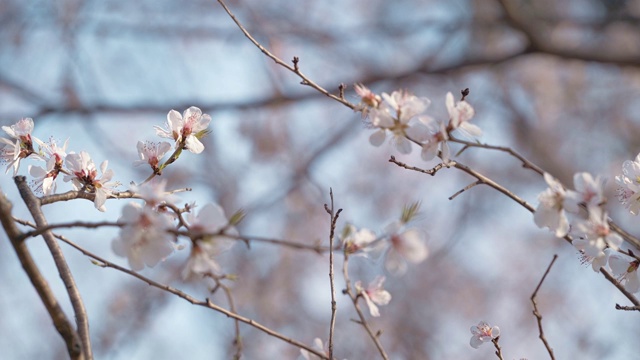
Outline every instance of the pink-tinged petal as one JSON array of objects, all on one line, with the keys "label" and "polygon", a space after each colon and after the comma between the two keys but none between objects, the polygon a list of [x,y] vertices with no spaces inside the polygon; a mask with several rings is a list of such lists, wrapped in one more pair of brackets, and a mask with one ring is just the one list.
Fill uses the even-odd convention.
[{"label": "pink-tinged petal", "polygon": [[101,189],[99,189],[95,191],[95,198],[94,202],[95,208],[102,212],[106,211],[106,207],[104,205],[106,201],[107,197],[107,192]]},{"label": "pink-tinged petal", "polygon": [[473,348],[478,349],[481,344],[482,346],[483,341],[477,336],[472,336],[470,340],[470,344]]},{"label": "pink-tinged petal", "polygon": [[409,229],[401,235],[403,240],[402,249],[402,254],[409,262],[416,263],[420,263],[428,257],[428,250],[423,238],[424,238],[424,234],[420,230],[416,229]]},{"label": "pink-tinged petal", "polygon": [[169,127],[169,128],[174,130],[177,128],[182,126],[182,123],[183,119],[181,114],[177,111],[172,109],[168,112],[167,116],[167,120]]},{"label": "pink-tinged petal", "polygon": [[192,153],[197,154],[201,153],[204,149],[205,148],[201,141],[194,136],[192,135],[191,135],[186,138],[185,143],[186,146],[188,150]]},{"label": "pink-tinged petal", "polygon": [[438,143],[434,142],[430,143],[428,143],[422,146],[421,158],[425,161],[429,161],[435,158],[437,154],[438,148]]},{"label": "pink-tinged petal", "polygon": [[370,298],[366,292],[363,292],[362,295],[369,309],[371,316],[375,317],[379,317],[380,315],[378,307],[376,305]]},{"label": "pink-tinged petal", "polygon": [[369,140],[372,145],[377,147],[383,144],[386,138],[386,135],[385,130],[380,129],[375,132],[370,136]]},{"label": "pink-tinged petal", "polygon": [[396,146],[396,147],[401,154],[407,154],[411,153],[412,147],[411,148],[411,143],[409,140],[402,136],[395,136],[394,138]]},{"label": "pink-tinged petal", "polygon": [[417,141],[421,143],[427,141],[430,137],[429,128],[421,123],[415,123],[405,130],[407,137],[413,139],[411,140]]}]

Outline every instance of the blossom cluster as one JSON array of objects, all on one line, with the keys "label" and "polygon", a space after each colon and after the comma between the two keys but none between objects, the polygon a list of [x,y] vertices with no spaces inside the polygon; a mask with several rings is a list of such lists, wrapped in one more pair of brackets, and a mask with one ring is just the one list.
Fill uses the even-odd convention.
[{"label": "blossom cluster", "polygon": [[449,117],[446,121],[434,118],[424,113],[431,103],[430,99],[417,97],[406,90],[395,91],[390,94],[384,93],[377,95],[361,84],[355,84],[355,90],[362,100],[356,109],[369,119],[369,124],[377,130],[370,136],[370,143],[375,146],[379,146],[385,142],[386,138],[390,134],[393,142],[400,153],[407,154],[411,152],[413,143],[419,144],[422,150],[421,155],[426,162],[439,155],[446,165],[450,159],[450,150],[447,142],[450,138],[450,134],[456,130],[464,136],[472,139],[482,135],[481,129],[470,122],[475,113],[473,107],[463,99],[456,102],[452,93],[447,93],[445,103]]},{"label": "blossom cluster", "polygon": [[[573,246],[578,250],[584,263],[591,264],[593,270],[599,272],[601,268],[608,266],[629,292],[637,292],[640,288],[640,280],[637,270],[639,261],[619,251],[624,239],[610,227],[608,215],[605,208],[606,200],[604,193],[604,180],[598,176],[594,177],[588,173],[583,172],[574,174],[574,190],[567,189],[556,179],[546,172],[544,176],[548,188],[538,195],[539,204],[534,214],[534,221],[538,227],[546,227],[553,231],[557,237],[571,236]],[[631,180],[626,175],[632,173],[626,172],[617,178],[619,184],[631,184]],[[623,203],[635,206],[630,199],[625,199]],[[634,164],[626,164],[625,170],[629,169]]]},{"label": "blossom cluster", "polygon": [[[428,249],[425,243],[426,233],[417,228],[409,228],[407,225],[416,214],[418,210],[418,203],[404,209],[401,219],[393,222],[386,227],[382,235],[376,236],[374,232],[365,228],[357,229],[353,224],[347,224],[342,232],[341,237],[342,246],[345,257],[353,255],[369,258],[373,258],[383,255],[385,259],[385,266],[387,270],[396,275],[400,275],[407,271],[407,262],[415,264],[422,262],[428,257]],[[383,286],[386,277],[378,276],[365,288],[360,280],[355,283],[356,292],[365,300],[371,316],[377,317],[381,315],[377,306],[387,305],[391,299],[391,295]]]},{"label": "blossom cluster", "polygon": [[[221,207],[212,203],[205,205],[196,216],[192,211],[196,204],[190,205],[181,210],[176,206],[174,198],[166,189],[166,182],[153,179],[178,158],[184,149],[199,155],[204,149],[201,139],[209,133],[208,126],[212,118],[196,107],[190,107],[181,114],[172,109],[168,114],[165,127],[155,127],[157,136],[174,140],[174,144],[167,142],[138,141],[137,146],[139,160],[133,162],[135,166],[148,165],[154,173],[141,185],[132,185],[131,191],[145,203],[132,202],[124,206],[119,221],[121,225],[119,235],[112,241],[112,250],[118,255],[127,258],[131,269],[138,272],[146,266],[153,267],[178,249],[183,249],[177,242],[177,231],[184,225],[191,240],[191,254],[183,270],[183,278],[221,275],[221,270],[214,258],[234,243],[224,236],[237,235],[237,231],[227,219]],[[43,162],[44,166],[30,165],[28,171],[33,178],[31,182],[33,189],[45,195],[53,195],[57,190],[56,180],[62,177],[64,182],[70,183],[74,190],[94,194],[94,206],[101,211],[106,211],[105,202],[110,197],[117,197],[120,183],[113,180],[114,171],[108,168],[108,160],[103,161],[98,169],[87,151],[67,151],[69,140],[60,145],[52,138],[45,142],[33,136],[34,122],[31,118],[23,118],[13,125],[1,127],[10,138],[0,138],[0,161],[7,165],[6,173],[12,168],[15,176],[19,170],[21,161],[28,158]],[[163,158],[173,147],[175,152],[163,163]],[[181,212],[187,212],[186,219],[182,218]],[[167,211],[168,208],[177,209],[172,212]]]}]

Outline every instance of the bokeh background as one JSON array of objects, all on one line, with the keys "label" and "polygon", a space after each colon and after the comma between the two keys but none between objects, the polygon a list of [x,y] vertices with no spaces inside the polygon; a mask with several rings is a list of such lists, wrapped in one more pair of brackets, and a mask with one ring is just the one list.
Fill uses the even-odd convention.
[{"label": "bokeh background", "polygon": [[[242,207],[249,215],[238,228],[241,233],[313,244],[328,241],[329,219],[323,208],[332,187],[337,207],[344,209],[337,227],[349,222],[378,232],[398,217],[404,204],[421,200],[423,212],[414,224],[428,233],[429,258],[400,277],[386,273],[380,261],[357,258],[349,262],[353,279],[367,282],[384,273],[393,299],[370,324],[383,332],[381,339],[392,359],[495,359],[491,343],[476,350],[469,346],[470,328],[481,320],[500,326],[502,351],[507,359],[547,359],[528,300],[554,253],[560,256],[537,297],[547,337],[558,359],[628,359],[640,357],[638,314],[614,310],[615,303],[629,304],[608,281],[581,263],[574,248],[533,224],[531,214],[495,191],[478,186],[450,201],[446,198],[475,180],[452,168],[431,177],[402,169],[388,162],[390,154],[411,165],[430,168],[438,163],[423,163],[417,150],[403,157],[390,144],[372,148],[360,115],[298,83],[299,79],[262,55],[240,32],[216,1],[34,1],[0,0],[0,124],[9,126],[22,117],[34,117],[37,138],[69,139],[69,150],[88,151],[98,164],[107,158],[122,186],[145,179],[149,170],[132,167],[138,140],[157,140],[152,125],[162,125],[170,108],[181,111],[194,104],[213,116],[205,152],[198,156],[186,153],[163,174],[171,188],[193,187],[194,191],[180,195],[181,202],[220,203],[229,214]],[[403,88],[431,99],[430,115],[445,117],[444,94],[469,87],[477,116],[472,120],[484,130],[482,141],[514,148],[568,185],[577,170],[606,176],[610,215],[633,234],[640,234],[637,220],[616,202],[614,178],[624,160],[633,159],[640,150],[640,0],[497,1],[493,0],[366,0],[332,1],[228,0],[231,9],[258,40],[287,62],[298,55],[302,72],[332,92],[342,83],[348,84],[347,99],[357,102],[351,86],[360,82],[381,93]],[[75,249],[62,245],[89,313],[95,356],[100,359],[223,359],[233,357],[233,322],[222,315],[187,303],[116,271],[95,266]],[[330,308],[328,256],[254,242],[249,250],[240,243],[220,258],[225,270],[239,276],[231,285],[239,313],[309,345],[316,336],[327,340]],[[4,359],[63,359],[66,350],[4,234],[0,242],[0,353]],[[458,160],[503,184],[533,204],[545,185],[541,178],[504,154],[471,148]],[[373,359],[377,353],[361,327],[350,320],[356,317],[347,297],[339,294],[336,345],[337,358]],[[106,213],[98,213],[89,201],[80,200],[45,207],[49,222],[116,220],[126,200],[109,200]],[[245,359],[297,359],[299,350],[248,326],[242,326]],[[188,247],[143,274],[204,299],[209,295],[207,282],[183,283],[179,274],[188,254]],[[124,266],[127,261],[112,254],[110,245],[116,230],[60,231],[80,245]],[[70,317],[71,313],[64,289],[41,238],[28,240],[30,248]],[[1,189],[15,202],[15,216],[30,220],[8,173],[0,178]],[[215,293],[213,301],[226,306],[225,296]]]}]

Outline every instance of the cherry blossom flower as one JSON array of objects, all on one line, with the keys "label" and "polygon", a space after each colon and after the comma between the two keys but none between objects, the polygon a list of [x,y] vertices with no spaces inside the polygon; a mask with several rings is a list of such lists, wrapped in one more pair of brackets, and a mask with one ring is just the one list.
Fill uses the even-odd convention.
[{"label": "cherry blossom flower", "polygon": [[538,195],[539,202],[540,202],[534,214],[534,221],[539,228],[546,227],[555,232],[556,237],[562,237],[566,236],[569,230],[569,222],[564,209],[564,202],[566,195],[566,191],[560,182],[547,173],[544,176],[545,180],[550,187]]},{"label": "cherry blossom flower", "polygon": [[609,256],[609,265],[613,273],[615,274],[626,290],[632,293],[637,293],[640,289],[640,276],[638,273],[638,268],[640,264],[638,260],[619,253],[611,253]]},{"label": "cherry blossom flower", "polygon": [[584,237],[574,239],[573,244],[579,250],[583,250],[587,256],[594,257],[598,257],[607,246],[616,251],[623,241],[620,235],[615,232],[611,231],[607,219],[607,214],[599,207],[595,207],[590,209],[588,218],[577,223],[577,230],[584,235]]},{"label": "cherry blossom flower", "polygon": [[416,228],[404,229],[404,223],[399,221],[391,224],[387,227],[386,233],[389,234],[390,244],[389,248],[386,254],[385,267],[390,271],[399,275],[404,273],[407,268],[406,262],[416,264],[425,260],[428,256],[428,249],[425,243],[426,233],[423,232]]},{"label": "cherry blossom flower", "polygon": [[162,142],[158,143],[149,141],[144,142],[138,141],[137,146],[138,154],[141,159],[134,162],[134,166],[138,166],[148,164],[156,174],[160,171],[158,167],[160,161],[163,157],[171,148],[171,144],[167,142]]},{"label": "cherry blossom flower", "polygon": [[425,98],[419,98],[406,91],[395,91],[390,95],[386,93],[381,94],[384,101],[384,106],[370,110],[371,125],[379,129],[370,136],[370,143],[375,146],[379,146],[385,141],[387,132],[390,132],[393,136],[393,142],[400,153],[407,154],[411,152],[411,143],[407,137],[419,142],[425,141],[428,135],[427,129],[423,124],[418,121],[412,121],[416,116],[424,111],[430,103],[430,100]]},{"label": "cherry blossom flower", "polygon": [[347,224],[342,235],[342,241],[344,252],[348,255],[352,255],[352,254],[364,256],[366,257],[368,253],[376,248],[374,244],[377,238],[375,234],[371,230],[364,228],[358,230],[353,224]]},{"label": "cherry blossom flower", "polygon": [[575,191],[568,191],[565,198],[564,207],[568,211],[574,213],[579,213],[581,204],[587,208],[602,206],[606,201],[604,194],[604,180],[598,176],[594,179],[592,175],[584,172],[574,174],[574,185]]},{"label": "cherry blossom flower", "polygon": [[593,271],[599,273],[601,268],[607,265],[608,259],[608,251],[599,251],[596,255],[592,256],[588,255],[584,249],[585,247],[585,243],[580,243],[580,241],[585,239],[575,238],[574,237],[573,244],[579,251],[580,256],[580,260],[583,265],[590,264],[592,267]]},{"label": "cherry blossom flower", "polygon": [[219,254],[227,250],[233,245],[234,241],[228,238],[225,238],[223,234],[235,235],[239,234],[233,226],[230,226],[222,208],[216,204],[209,203],[200,210],[197,216],[192,213],[188,214],[186,219],[189,224],[188,228],[194,239],[191,254],[182,272],[184,280],[193,276],[216,275],[220,273],[220,268],[218,264],[214,259]]},{"label": "cherry blossom flower", "polygon": [[4,164],[8,164],[6,171],[7,173],[12,166],[14,171],[14,176],[17,174],[21,160],[35,153],[33,147],[33,140],[36,138],[32,138],[31,134],[34,128],[34,121],[30,118],[23,118],[13,125],[9,126],[2,126],[2,129],[16,142],[4,138],[0,138],[0,161]]},{"label": "cherry blossom flower", "polygon": [[169,233],[166,230],[172,227],[172,222],[169,217],[161,213],[155,211],[149,207],[132,202],[124,206],[119,222],[127,224],[120,231],[120,235],[112,241],[112,249],[118,256],[127,257],[131,269],[135,271],[140,271],[146,266],[153,267],[172,253],[174,249],[172,241],[174,237]]},{"label": "cherry blossom flower", "polygon": [[361,281],[357,281],[355,284],[355,287],[359,294],[361,294],[365,301],[369,309],[371,316],[375,317],[379,317],[380,315],[377,305],[387,305],[391,299],[391,295],[388,291],[383,289],[383,284],[386,278],[382,276],[378,276],[375,280],[370,283],[366,289],[362,287]]},{"label": "cherry blossom flower", "polygon": [[448,92],[446,96],[445,102],[449,115],[450,120],[449,125],[452,130],[459,130],[464,135],[469,138],[474,138],[482,135],[482,130],[477,126],[468,122],[475,116],[475,111],[470,104],[463,100],[456,103],[452,93]]},{"label": "cherry blossom flower", "polygon": [[175,201],[175,197],[171,194],[166,191],[166,187],[167,181],[163,179],[164,180],[153,180],[143,185],[131,185],[131,191],[139,195],[145,201],[146,205],[156,210],[159,204],[160,205],[164,203],[173,204]]},{"label": "cherry blossom flower", "polygon": [[491,327],[487,322],[481,321],[476,326],[472,326],[470,329],[472,336],[470,340],[470,345],[476,349],[485,342],[489,342],[496,338],[500,336],[500,330],[498,326]]},{"label": "cherry blossom flower", "polygon": [[446,140],[450,140],[444,123],[427,116],[422,116],[418,118],[427,127],[428,135],[422,147],[421,158],[426,161],[430,161],[437,156],[439,147],[441,151],[441,158],[445,164],[449,163],[450,157],[450,151]]},{"label": "cherry blossom flower", "polygon": [[360,104],[356,106],[355,111],[361,111],[363,118],[367,116],[370,109],[374,108],[378,108],[382,100],[380,96],[374,93],[368,88],[361,84],[355,84],[354,88],[357,95],[360,96],[361,100]]},{"label": "cherry blossom flower", "polygon": [[55,140],[51,138],[47,144],[35,138],[34,139],[40,146],[40,152],[43,156],[46,163],[45,168],[38,166],[30,165],[28,168],[29,172],[33,177],[33,185],[35,189],[40,191],[45,195],[50,195],[54,193],[57,187],[55,181],[60,172],[63,170],[63,164],[66,157],[66,150],[68,143],[68,139],[61,148],[58,146]]},{"label": "cherry blossom flower", "polygon": [[95,193],[95,197],[94,204],[97,209],[104,212],[106,209],[104,205],[108,196],[112,195],[119,183],[110,181],[113,176],[113,172],[110,168],[107,171],[108,161],[106,160],[101,164],[100,169],[102,174],[101,178],[97,178],[97,170],[92,160],[87,152],[82,151],[81,153],[71,153],[66,156],[65,163],[68,170],[71,174],[64,177],[64,182],[72,181],[73,187],[77,190],[84,190],[90,192]]},{"label": "cherry blossom flower", "polygon": [[165,138],[169,138],[176,141],[176,148],[183,147],[193,153],[198,154],[204,150],[204,145],[201,143],[200,139],[207,134],[207,128],[211,120],[210,115],[202,113],[200,109],[193,106],[185,110],[182,116],[179,112],[172,110],[167,114],[166,128],[155,126],[157,135]]},{"label": "cherry blossom flower", "polygon": [[621,203],[626,206],[633,215],[638,215],[640,212],[640,155],[639,153],[634,161],[627,160],[623,164],[623,173],[615,177],[615,179],[619,186],[618,193],[618,198]]}]

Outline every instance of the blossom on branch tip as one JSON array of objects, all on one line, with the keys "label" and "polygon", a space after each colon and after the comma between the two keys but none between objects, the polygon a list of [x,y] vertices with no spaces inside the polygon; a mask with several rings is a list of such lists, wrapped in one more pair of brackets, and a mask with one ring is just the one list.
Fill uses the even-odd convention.
[{"label": "blossom on branch tip", "polygon": [[355,283],[355,287],[359,294],[364,298],[367,305],[369,309],[371,316],[375,317],[379,317],[380,315],[377,305],[387,305],[391,299],[391,295],[388,291],[383,288],[383,284],[386,278],[382,276],[378,276],[375,280],[370,283],[367,288],[363,288],[360,280]]},{"label": "blossom on branch tip", "polygon": [[106,160],[101,164],[100,168],[102,176],[98,179],[95,165],[87,152],[83,151],[80,153],[71,153],[66,156],[65,163],[68,170],[71,174],[64,177],[65,182],[71,181],[75,190],[84,190],[95,194],[95,198],[94,203],[96,208],[101,211],[106,211],[104,204],[109,196],[115,191],[115,187],[119,186],[119,183],[110,181],[113,176],[113,170],[107,169],[108,161]]},{"label": "blossom on branch tip", "polygon": [[55,181],[62,170],[64,161],[66,157],[66,150],[68,143],[68,139],[61,148],[57,144],[54,139],[50,139],[49,143],[45,143],[35,138],[34,139],[40,146],[40,152],[46,163],[45,168],[38,166],[30,165],[28,168],[29,173],[34,177],[33,185],[36,190],[41,190],[44,195],[52,195],[56,190],[56,185]]},{"label": "blossom on branch tip", "polygon": [[555,232],[556,237],[563,237],[567,235],[569,230],[569,222],[564,209],[564,203],[566,195],[566,191],[560,182],[547,173],[543,175],[549,187],[543,192],[538,195],[539,204],[534,214],[534,221],[539,228],[546,227]]},{"label": "blossom on branch tip", "polygon": [[639,153],[634,161],[627,160],[623,163],[622,170],[623,168],[622,174],[615,177],[615,179],[619,186],[618,193],[617,193],[619,201],[628,208],[631,214],[636,215],[640,214],[640,155]]},{"label": "blossom on branch tip", "polygon": [[463,100],[456,103],[452,93],[448,91],[445,101],[449,116],[449,127],[453,130],[459,130],[464,135],[469,138],[475,138],[482,135],[482,130],[477,126],[469,122],[475,114],[475,111],[469,103]]},{"label": "blossom on branch tip", "polygon": [[372,251],[375,247],[376,235],[371,230],[364,228],[358,230],[353,224],[347,224],[341,234],[342,242],[345,254],[350,255],[354,254],[355,255],[367,256],[368,252]]},{"label": "blossom on branch tip", "polygon": [[156,174],[160,171],[158,167],[160,161],[163,157],[171,148],[171,144],[167,142],[162,142],[158,143],[149,141],[143,142],[138,140],[137,146],[138,154],[141,159],[134,162],[134,166],[138,166],[148,164]]},{"label": "blossom on branch tip", "polygon": [[2,128],[14,141],[4,138],[0,138],[0,161],[4,164],[8,164],[6,171],[7,173],[12,166],[14,171],[14,176],[17,174],[21,160],[35,153],[33,147],[33,140],[40,141],[35,138],[32,138],[31,134],[34,128],[34,121],[30,118],[23,118],[13,125],[9,126],[2,126]]},{"label": "blossom on branch tip", "polygon": [[354,87],[356,94],[361,98],[361,102],[356,106],[355,110],[362,113],[363,118],[367,116],[370,109],[374,108],[378,108],[382,100],[380,96],[374,93],[369,89],[362,84],[355,84]]},{"label": "blossom on branch tip", "polygon": [[613,253],[609,255],[609,265],[612,271],[628,292],[635,293],[640,290],[640,278],[638,272],[638,268],[640,264],[639,260],[630,257],[619,253]]},{"label": "blossom on branch tip", "polygon": [[487,322],[481,321],[478,325],[472,326],[470,329],[472,336],[470,340],[470,344],[473,348],[477,349],[481,344],[485,342],[489,342],[496,338],[500,336],[500,330],[498,326],[491,327]]},{"label": "blossom on branch tip", "polygon": [[409,139],[419,142],[426,140],[428,133],[426,126],[418,121],[414,121],[415,117],[424,111],[430,103],[429,99],[416,97],[407,91],[395,91],[390,95],[383,92],[382,97],[384,100],[383,104],[378,108],[371,109],[369,115],[372,126],[379,129],[370,136],[370,143],[375,146],[379,146],[385,141],[387,132],[390,132],[393,136],[393,142],[400,153],[407,154],[411,152],[411,142]]},{"label": "blossom on branch tip", "polygon": [[172,241],[174,236],[165,230],[172,228],[172,220],[166,215],[155,211],[149,207],[145,206],[144,207],[137,203],[130,203],[123,207],[122,215],[118,221],[125,224],[120,231],[120,235],[112,241],[112,249],[118,256],[127,257],[131,269],[135,271],[140,271],[146,266],[153,267],[172,253],[174,249]]},{"label": "blossom on branch tip", "polygon": [[204,150],[204,146],[200,140],[203,137],[208,133],[207,127],[211,121],[210,115],[202,113],[200,109],[193,106],[185,110],[182,116],[179,112],[172,110],[167,114],[166,129],[155,125],[156,133],[158,136],[175,140],[176,144],[176,148],[183,148],[195,154],[199,154]]}]

